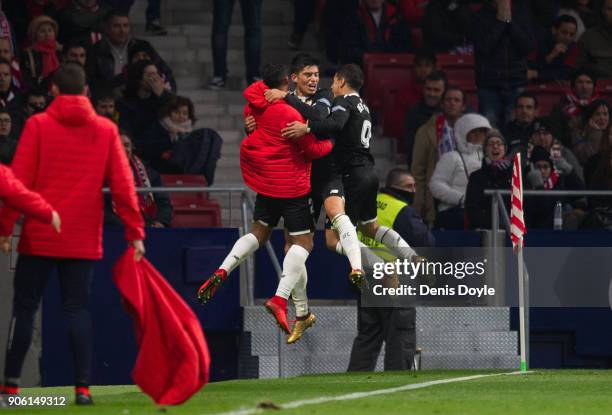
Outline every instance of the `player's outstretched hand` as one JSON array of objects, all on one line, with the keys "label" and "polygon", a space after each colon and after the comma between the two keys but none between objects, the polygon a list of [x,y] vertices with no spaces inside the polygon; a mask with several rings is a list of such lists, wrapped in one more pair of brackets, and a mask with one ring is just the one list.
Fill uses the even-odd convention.
[{"label": "player's outstretched hand", "polygon": [[11,237],[9,236],[7,237],[0,237],[0,250],[5,254],[9,254],[11,249]]},{"label": "player's outstretched hand", "polygon": [[269,89],[264,92],[264,95],[267,101],[271,103],[277,100],[283,99],[287,96],[287,92],[279,90],[280,89]]},{"label": "player's outstretched hand", "polygon": [[57,233],[61,233],[61,219],[57,211],[53,211],[52,214],[52,219],[51,223],[54,229]]},{"label": "player's outstretched hand", "polygon": [[145,253],[145,249],[144,244],[142,240],[135,240],[131,242],[134,248],[134,258],[137,262],[141,260]]},{"label": "player's outstretched hand", "polygon": [[292,139],[296,139],[302,137],[307,134],[308,130],[308,126],[298,121],[294,121],[286,125],[288,126],[281,130],[283,137]]}]

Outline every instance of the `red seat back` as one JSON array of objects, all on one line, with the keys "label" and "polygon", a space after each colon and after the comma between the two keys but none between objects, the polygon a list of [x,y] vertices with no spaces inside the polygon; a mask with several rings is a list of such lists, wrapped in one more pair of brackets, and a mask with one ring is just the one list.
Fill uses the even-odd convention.
[{"label": "red seat back", "polygon": [[538,98],[539,115],[542,117],[548,116],[552,110],[559,102],[561,98],[570,88],[568,83],[554,82],[549,83],[540,83],[530,84],[527,89],[527,91],[533,93]]},{"label": "red seat back", "polygon": [[437,57],[438,67],[445,72],[450,84],[456,84],[456,83],[469,81],[474,82],[475,78],[474,63],[474,59],[473,55],[449,54],[438,54]]},{"label": "red seat back", "polygon": [[415,55],[410,54],[403,54],[365,53],[363,60],[363,64],[365,79],[363,94],[369,107],[373,112],[377,112],[382,108],[383,94],[383,84],[406,85],[409,81],[412,75],[412,63]]},{"label": "red seat back", "polygon": [[174,205],[172,227],[221,227],[221,212],[219,204],[214,200],[200,201],[198,204],[198,201],[192,200],[191,202],[187,202],[180,204]]},{"label": "red seat back", "polygon": [[[204,175],[182,174],[162,174],[161,179],[164,186],[171,187],[207,187],[208,185]],[[176,202],[180,203],[184,200],[204,200],[209,199],[207,192],[189,192],[187,193],[170,193],[169,196],[172,202]]]}]

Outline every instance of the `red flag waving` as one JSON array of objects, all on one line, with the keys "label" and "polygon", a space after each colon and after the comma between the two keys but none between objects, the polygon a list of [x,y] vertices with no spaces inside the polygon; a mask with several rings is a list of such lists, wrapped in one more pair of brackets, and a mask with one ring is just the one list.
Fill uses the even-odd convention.
[{"label": "red flag waving", "polygon": [[135,262],[133,248],[129,248],[113,267],[113,279],[119,290],[126,308],[134,320],[137,339],[140,348],[132,375],[134,382],[159,405],[175,405],[184,402],[199,390],[208,380],[210,360],[207,344],[200,324],[194,313],[157,270],[144,258],[140,262]]},{"label": "red flag waving", "polygon": [[516,250],[519,245],[523,243],[523,237],[527,232],[524,222],[523,209],[523,190],[521,168],[521,154],[517,153],[514,158],[513,166],[512,179],[511,215],[511,238],[514,250]]}]

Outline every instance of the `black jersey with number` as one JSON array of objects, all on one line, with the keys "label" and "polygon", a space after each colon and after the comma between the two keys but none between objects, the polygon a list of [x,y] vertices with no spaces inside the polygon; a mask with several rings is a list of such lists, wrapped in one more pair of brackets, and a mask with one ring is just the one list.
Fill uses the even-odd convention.
[{"label": "black jersey with number", "polygon": [[369,109],[358,94],[353,94],[336,97],[333,102],[330,116],[323,120],[309,122],[310,130],[317,135],[324,136],[332,136],[335,140],[335,145],[333,151],[334,158],[343,172],[353,167],[374,165],[374,160],[369,149],[372,132],[372,124]]}]

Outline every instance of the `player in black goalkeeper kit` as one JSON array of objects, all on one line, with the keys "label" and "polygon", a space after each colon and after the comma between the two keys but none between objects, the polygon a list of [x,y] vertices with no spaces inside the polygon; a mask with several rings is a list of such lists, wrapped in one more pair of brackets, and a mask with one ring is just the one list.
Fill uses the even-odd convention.
[{"label": "player in black goalkeeper kit", "polygon": [[[297,138],[311,132],[318,136],[330,136],[335,139],[333,154],[333,177],[326,187],[343,193],[346,201],[346,211],[352,223],[357,223],[363,233],[386,246],[399,258],[412,260],[418,255],[397,232],[390,228],[378,225],[376,200],[379,182],[374,170],[374,160],[369,150],[372,133],[372,125],[369,109],[360,97],[358,92],[363,84],[363,73],[357,65],[349,64],[343,66],[336,72],[332,86],[334,97],[330,115],[322,120],[308,120],[307,124],[293,122],[283,131],[286,137]],[[354,282],[360,285],[363,281],[363,274],[359,274],[360,280]],[[335,221],[332,218],[332,225],[337,228]]]}]

